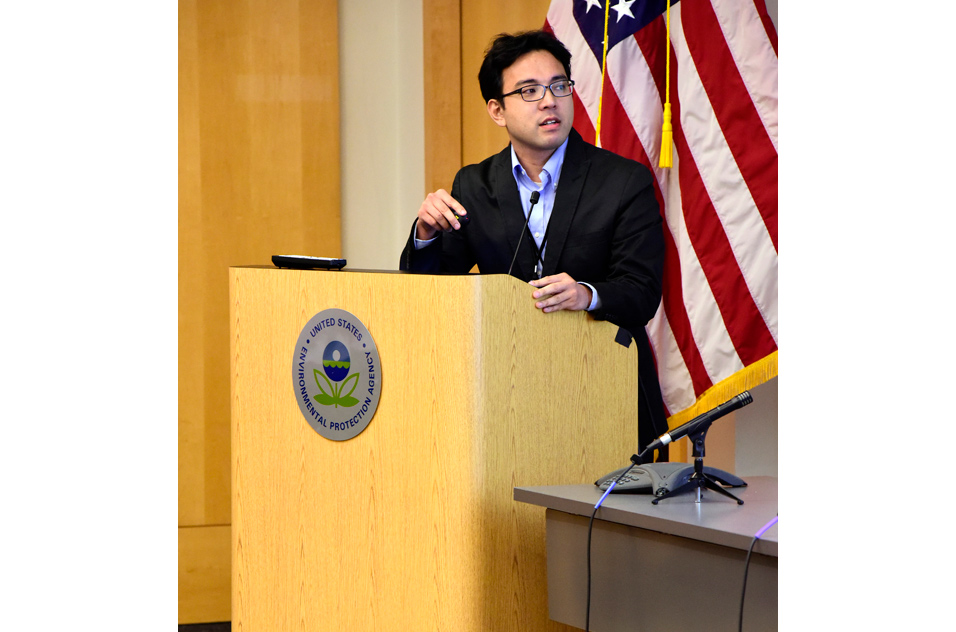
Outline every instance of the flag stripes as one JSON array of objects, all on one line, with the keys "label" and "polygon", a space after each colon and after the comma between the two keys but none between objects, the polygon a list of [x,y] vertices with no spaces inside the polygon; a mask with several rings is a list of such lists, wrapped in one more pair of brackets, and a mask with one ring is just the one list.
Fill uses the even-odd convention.
[{"label": "flag stripes", "polygon": [[751,99],[741,74],[727,73],[725,69],[737,67],[716,16],[709,3],[699,3],[692,19],[682,19],[688,52],[688,59],[698,73],[700,84],[708,96],[700,101],[702,107],[711,107],[720,126],[713,128],[724,133],[719,136],[727,145],[737,167],[747,182],[745,189],[753,195],[756,207],[767,227],[775,249],[777,245],[777,150],[769,135],[752,134],[752,130],[766,127]]},{"label": "flag stripes", "polygon": [[[552,0],[545,26],[572,51],[572,77],[575,81],[575,127],[587,140],[647,165],[655,173],[655,187],[665,225],[664,294],[660,310],[647,327],[671,424],[680,423],[707,407],[776,375],[778,234],[777,229],[777,37],[763,0],[682,0],[671,5],[671,43],[666,47],[665,0]],[[665,54],[671,54],[671,96],[674,130],[674,163],[671,169],[658,168],[665,87]],[[601,85],[605,1],[610,3],[606,77]],[[600,107],[601,139],[594,138]]]}]

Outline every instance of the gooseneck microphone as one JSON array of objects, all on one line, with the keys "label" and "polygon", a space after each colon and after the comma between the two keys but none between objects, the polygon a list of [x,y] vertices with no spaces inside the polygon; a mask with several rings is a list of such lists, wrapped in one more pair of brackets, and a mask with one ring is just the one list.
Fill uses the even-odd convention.
[{"label": "gooseneck microphone", "polygon": [[670,443],[707,427],[713,422],[729,413],[752,403],[753,399],[748,390],[741,394],[669,432],[662,435],[650,443],[641,454],[639,458],[643,459],[646,454],[653,454],[653,450],[658,450]]},{"label": "gooseneck microphone", "polygon": [[527,218],[518,241],[512,261],[507,274],[510,275],[514,265],[520,246],[521,241],[529,225],[531,214],[536,203],[538,202],[540,195],[538,191],[532,191],[530,198],[530,206]]}]

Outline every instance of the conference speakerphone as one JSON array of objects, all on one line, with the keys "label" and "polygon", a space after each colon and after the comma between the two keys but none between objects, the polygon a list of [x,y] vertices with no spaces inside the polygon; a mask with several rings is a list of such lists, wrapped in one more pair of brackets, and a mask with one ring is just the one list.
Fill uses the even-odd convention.
[{"label": "conference speakerphone", "polygon": [[[613,489],[611,493],[651,493],[658,497],[663,496],[680,487],[689,481],[695,470],[694,465],[685,463],[673,463],[667,462],[632,466],[630,470]],[[702,471],[725,486],[736,487],[746,487],[746,482],[734,475],[716,468],[704,466]],[[594,484],[605,492],[610,486],[627,468],[621,468],[599,479]]]}]

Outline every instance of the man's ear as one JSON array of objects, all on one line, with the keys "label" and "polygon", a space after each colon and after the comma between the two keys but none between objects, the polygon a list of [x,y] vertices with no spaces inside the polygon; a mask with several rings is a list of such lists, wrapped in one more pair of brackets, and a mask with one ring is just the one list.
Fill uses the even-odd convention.
[{"label": "man's ear", "polygon": [[503,110],[503,106],[497,99],[492,99],[487,102],[487,110],[489,115],[496,124],[501,127],[506,127]]}]

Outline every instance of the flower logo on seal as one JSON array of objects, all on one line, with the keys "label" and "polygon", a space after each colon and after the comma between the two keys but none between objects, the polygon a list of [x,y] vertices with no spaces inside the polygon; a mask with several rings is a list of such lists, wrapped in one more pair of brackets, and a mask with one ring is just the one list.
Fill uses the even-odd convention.
[{"label": "flower logo on seal", "polygon": [[342,381],[347,375],[350,364],[350,356],[347,348],[341,341],[332,341],[326,347],[323,354],[323,367],[326,374],[330,379],[336,382]]},{"label": "flower logo on seal", "polygon": [[[350,356],[347,348],[341,341],[333,340],[326,347],[323,353],[323,374],[318,369],[314,369],[314,378],[321,393],[313,397],[320,403],[326,405],[349,407],[355,406],[359,400],[351,396],[358,383],[359,372],[348,375],[350,364]],[[351,381],[351,387],[344,395],[343,393]]]}]

